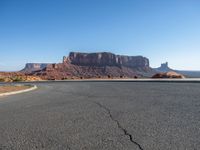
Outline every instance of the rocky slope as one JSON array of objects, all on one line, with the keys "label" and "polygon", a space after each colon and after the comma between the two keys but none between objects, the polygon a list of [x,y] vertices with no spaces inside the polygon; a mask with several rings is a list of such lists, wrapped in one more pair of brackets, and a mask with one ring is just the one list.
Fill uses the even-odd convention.
[{"label": "rocky slope", "polygon": [[71,52],[68,57],[63,57],[63,63],[57,64],[51,64],[47,65],[47,67],[40,71],[36,71],[31,74],[34,75],[42,77],[40,78],[46,79],[50,79],[55,80],[53,79],[84,78],[115,78],[132,77],[130,78],[139,77],[151,77],[155,72],[154,70],[150,68],[149,64],[149,60],[147,58],[140,56],[127,56],[117,55],[110,53],[106,52],[98,53],[83,53]]}]

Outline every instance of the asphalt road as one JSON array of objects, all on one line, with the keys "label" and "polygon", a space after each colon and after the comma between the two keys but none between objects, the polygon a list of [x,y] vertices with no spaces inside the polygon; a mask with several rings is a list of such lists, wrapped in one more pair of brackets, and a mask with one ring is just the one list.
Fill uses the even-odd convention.
[{"label": "asphalt road", "polygon": [[0,150],[30,150],[38,149],[53,150],[139,150],[196,150],[200,149],[200,83],[173,83],[151,82],[54,82],[50,83],[37,83],[38,89],[30,92],[21,94],[4,97],[0,97]]}]

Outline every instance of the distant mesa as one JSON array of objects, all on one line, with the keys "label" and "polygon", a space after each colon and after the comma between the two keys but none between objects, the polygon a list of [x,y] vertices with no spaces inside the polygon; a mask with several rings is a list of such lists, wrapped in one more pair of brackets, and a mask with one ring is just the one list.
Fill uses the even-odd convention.
[{"label": "distant mesa", "polygon": [[190,71],[174,70],[168,66],[168,62],[161,64],[161,66],[157,68],[151,68],[149,64],[149,59],[145,57],[141,56],[134,56],[118,55],[108,52],[87,53],[75,52],[70,52],[68,56],[64,56],[61,63],[27,63],[22,71],[16,72],[0,72],[0,82],[3,81],[9,82],[18,81],[27,81],[50,80],[55,80],[78,79],[87,79],[94,78],[92,79],[119,78],[136,78],[134,79],[141,78],[183,78],[187,77],[196,78],[200,77],[200,71]]},{"label": "distant mesa", "polygon": [[83,78],[130,78],[147,77],[151,77],[156,72],[149,65],[149,59],[145,57],[141,56],[131,56],[117,55],[108,52],[90,53],[71,52],[70,51],[69,56],[65,56],[63,57],[63,61],[62,63],[54,64],[49,64],[43,69],[39,71],[32,72],[31,74],[33,75],[40,76],[41,78],[54,80],[55,79],[60,79]]},{"label": "distant mesa", "polygon": [[159,73],[155,74],[152,78],[175,78],[182,79],[186,77],[184,76],[183,75],[176,72],[170,71],[171,72]]},{"label": "distant mesa", "polygon": [[140,56],[128,56],[116,55],[112,53],[105,52],[97,53],[84,53],[74,52],[70,52],[69,57],[70,62],[75,65],[84,66],[100,66],[98,67],[107,66],[112,66],[123,67],[121,66],[132,68],[148,68],[149,66],[149,61],[147,58]]},{"label": "distant mesa", "polygon": [[19,72],[27,73],[31,73],[37,71],[39,71],[47,67],[48,63],[27,63],[24,68],[25,69],[23,69]]}]

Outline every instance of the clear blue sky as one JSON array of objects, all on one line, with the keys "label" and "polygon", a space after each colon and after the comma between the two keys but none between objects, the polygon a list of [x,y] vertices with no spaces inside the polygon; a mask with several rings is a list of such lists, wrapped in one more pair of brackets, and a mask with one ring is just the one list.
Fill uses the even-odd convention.
[{"label": "clear blue sky", "polygon": [[142,55],[148,57],[152,67],[157,67],[162,62],[168,61],[171,67],[178,69],[200,70],[200,0],[0,0],[0,70],[18,70],[22,68],[26,62],[62,62],[62,55],[68,55],[69,51],[81,51],[85,52],[108,51],[118,54],[135,55]]}]

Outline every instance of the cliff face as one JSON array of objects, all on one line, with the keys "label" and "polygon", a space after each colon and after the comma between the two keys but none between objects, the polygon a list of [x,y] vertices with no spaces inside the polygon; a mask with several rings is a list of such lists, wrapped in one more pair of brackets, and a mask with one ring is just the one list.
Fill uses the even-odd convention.
[{"label": "cliff face", "polygon": [[47,67],[48,64],[46,63],[28,63],[24,66],[26,67],[22,70],[21,71],[21,72],[28,73],[32,73],[32,72],[41,70]]},{"label": "cliff face", "polygon": [[122,67],[122,66],[136,69],[139,68],[148,68],[149,66],[149,61],[147,58],[140,56],[129,56],[117,55],[110,53],[105,52],[99,53],[81,53],[71,52],[69,55],[69,59],[71,62],[71,64],[83,66],[101,66],[99,67],[106,66],[113,66]]}]

